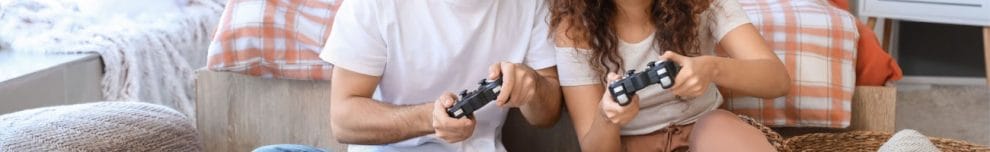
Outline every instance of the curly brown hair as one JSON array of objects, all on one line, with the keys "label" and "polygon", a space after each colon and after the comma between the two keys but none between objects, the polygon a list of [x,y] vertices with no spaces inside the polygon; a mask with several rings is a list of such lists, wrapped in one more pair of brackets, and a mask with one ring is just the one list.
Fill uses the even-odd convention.
[{"label": "curly brown hair", "polygon": [[[613,25],[614,19],[618,11],[616,3],[612,0],[549,0],[549,7],[551,15],[550,28],[552,33],[566,33],[555,37],[564,36],[576,44],[586,44],[592,52],[589,57],[589,64],[598,75],[601,81],[605,81],[605,73],[622,71],[623,63],[618,51],[619,38]],[[699,37],[700,15],[710,7],[712,0],[654,0],[649,10],[651,23],[655,28],[654,45],[663,44],[665,50],[671,50],[677,53],[688,56],[696,56],[700,55]]]}]

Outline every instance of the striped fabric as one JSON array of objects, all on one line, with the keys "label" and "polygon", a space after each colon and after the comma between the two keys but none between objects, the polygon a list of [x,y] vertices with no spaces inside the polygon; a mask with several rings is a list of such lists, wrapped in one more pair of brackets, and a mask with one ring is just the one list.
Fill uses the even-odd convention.
[{"label": "striped fabric", "polygon": [[843,128],[849,126],[852,95],[855,83],[855,69],[856,49],[859,35],[854,16],[843,10],[832,6],[824,0],[738,0],[744,9],[778,56],[785,64],[793,81],[790,92],[787,96],[774,99],[764,99],[741,96],[733,96],[731,92],[724,92],[728,98],[723,107],[736,113],[750,116],[769,126],[782,127],[818,127]]},{"label": "striped fabric", "polygon": [[228,71],[269,78],[301,79],[308,80],[329,80],[332,65],[322,60],[318,56],[330,32],[335,11],[343,0],[230,0],[226,6],[215,36],[209,48],[208,69],[215,71]]}]

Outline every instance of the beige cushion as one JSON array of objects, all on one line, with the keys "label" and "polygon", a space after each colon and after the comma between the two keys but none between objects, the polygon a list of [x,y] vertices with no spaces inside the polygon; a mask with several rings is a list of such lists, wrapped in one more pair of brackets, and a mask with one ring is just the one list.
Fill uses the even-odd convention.
[{"label": "beige cushion", "polygon": [[94,103],[38,108],[8,114],[0,116],[0,150],[5,152],[34,151],[178,151],[191,152],[202,151],[201,141],[190,118],[179,112],[164,106],[138,102],[99,102]]}]

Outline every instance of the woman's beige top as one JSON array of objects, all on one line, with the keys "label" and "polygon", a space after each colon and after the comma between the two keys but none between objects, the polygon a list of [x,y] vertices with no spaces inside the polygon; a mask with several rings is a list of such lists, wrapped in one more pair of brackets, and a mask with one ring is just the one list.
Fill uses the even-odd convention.
[{"label": "woman's beige top", "polygon": [[[703,95],[688,101],[679,100],[671,93],[661,88],[657,85],[650,86],[636,93],[640,98],[640,110],[637,116],[628,124],[622,127],[621,135],[643,135],[673,125],[683,125],[695,122],[699,117],[708,112],[717,109],[723,100],[713,82],[708,90]],[[741,25],[751,22],[736,0],[715,0],[709,10],[702,14],[700,33],[701,38],[700,48],[703,55],[713,55],[718,41],[730,31]],[[589,50],[581,48],[567,47],[557,47],[557,63],[561,86],[603,85],[588,63]],[[645,69],[648,62],[659,60],[660,50],[664,50],[662,44],[655,44],[654,35],[651,35],[639,42],[620,42],[618,49],[623,60],[624,69],[635,69],[640,72]]]}]

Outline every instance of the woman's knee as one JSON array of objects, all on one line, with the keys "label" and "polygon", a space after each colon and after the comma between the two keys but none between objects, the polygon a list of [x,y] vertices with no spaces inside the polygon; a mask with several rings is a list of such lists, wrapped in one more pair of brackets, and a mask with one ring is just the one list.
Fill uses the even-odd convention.
[{"label": "woman's knee", "polygon": [[736,115],[730,112],[723,110],[717,110],[708,113],[697,121],[689,139],[693,150],[698,151],[771,151],[773,148],[766,139],[762,132],[743,121]]},{"label": "woman's knee", "polygon": [[719,124],[730,123],[739,123],[743,122],[738,118],[738,116],[731,112],[725,110],[717,109],[719,110],[712,111],[702,116],[696,123],[699,125],[705,126],[709,124],[715,125]]},{"label": "woman's knee", "polygon": [[721,132],[730,132],[734,134],[744,133],[755,134],[763,134],[758,129],[750,125],[742,120],[735,114],[731,112],[724,110],[715,110],[701,117],[696,123],[695,127],[695,131],[712,132],[716,133]]}]

